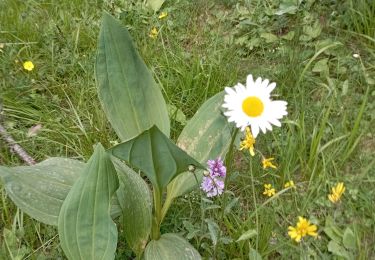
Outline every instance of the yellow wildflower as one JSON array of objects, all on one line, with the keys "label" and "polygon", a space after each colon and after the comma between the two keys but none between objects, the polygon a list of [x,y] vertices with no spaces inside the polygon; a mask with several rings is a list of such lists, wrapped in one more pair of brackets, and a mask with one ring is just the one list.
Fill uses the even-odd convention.
[{"label": "yellow wildflower", "polygon": [[23,68],[28,71],[32,71],[34,68],[34,63],[33,65],[32,61],[27,61],[23,63]]},{"label": "yellow wildflower", "polygon": [[251,155],[254,156],[255,154],[254,149],[255,139],[252,134],[249,127],[246,127],[246,133],[245,138],[240,144],[240,150],[247,149],[248,149]]},{"label": "yellow wildflower", "polygon": [[345,183],[341,182],[334,187],[332,187],[332,194],[329,194],[328,196],[329,200],[333,203],[337,203],[341,198],[341,197],[345,190],[344,184]]},{"label": "yellow wildflower", "polygon": [[151,31],[150,32],[149,37],[153,38],[151,39],[156,39],[159,33],[156,27],[153,27]]},{"label": "yellow wildflower", "polygon": [[288,229],[288,235],[297,242],[300,242],[303,237],[307,235],[309,235],[315,237],[318,235],[316,231],[317,231],[317,226],[312,224],[306,219],[300,216],[299,215],[299,220],[296,226],[296,227],[289,226]]},{"label": "yellow wildflower", "polygon": [[272,184],[264,184],[264,188],[267,189],[271,189],[272,188]]},{"label": "yellow wildflower", "polygon": [[277,168],[276,165],[274,165],[271,161],[275,159],[273,158],[263,158],[262,162],[263,166],[263,169],[265,169],[269,167],[276,169]]},{"label": "yellow wildflower", "polygon": [[163,12],[157,17],[160,19],[162,19],[168,16],[168,13],[167,12]]},{"label": "yellow wildflower", "polygon": [[286,182],[284,186],[284,188],[295,187],[294,181],[293,180],[289,180],[291,181]]},{"label": "yellow wildflower", "polygon": [[263,194],[269,197],[273,197],[271,196],[275,195],[276,191],[274,188],[273,189],[271,184],[264,184],[264,186],[265,190],[264,190]]}]

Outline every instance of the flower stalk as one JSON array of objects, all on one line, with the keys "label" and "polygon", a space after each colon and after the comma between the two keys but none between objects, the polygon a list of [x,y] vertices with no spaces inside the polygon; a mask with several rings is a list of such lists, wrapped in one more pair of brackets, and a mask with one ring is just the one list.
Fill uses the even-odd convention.
[{"label": "flower stalk", "polygon": [[159,239],[161,235],[160,230],[160,223],[161,225],[163,215],[162,214],[162,192],[158,189],[154,187],[153,193],[154,207],[154,213],[152,222],[151,235],[151,239],[153,240],[157,240]]}]

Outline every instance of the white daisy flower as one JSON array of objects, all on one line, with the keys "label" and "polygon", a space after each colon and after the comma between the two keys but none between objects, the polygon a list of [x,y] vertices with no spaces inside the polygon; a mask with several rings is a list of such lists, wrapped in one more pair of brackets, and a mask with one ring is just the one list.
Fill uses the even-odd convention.
[{"label": "white daisy flower", "polygon": [[286,108],[287,102],[279,100],[275,101],[271,100],[270,95],[272,91],[276,86],[276,83],[270,83],[268,79],[263,80],[259,77],[254,81],[251,74],[247,76],[246,87],[240,83],[239,83],[232,88],[228,87],[224,88],[226,93],[222,107],[229,109],[224,113],[228,118],[228,122],[234,122],[243,132],[247,126],[250,126],[252,134],[256,138],[260,130],[260,128],[264,134],[267,130],[272,131],[272,124],[281,127],[280,119],[287,114]]}]

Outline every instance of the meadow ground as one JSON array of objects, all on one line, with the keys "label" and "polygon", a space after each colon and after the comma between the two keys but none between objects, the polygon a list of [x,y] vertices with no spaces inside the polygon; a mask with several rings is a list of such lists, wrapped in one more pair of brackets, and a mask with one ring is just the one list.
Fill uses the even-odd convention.
[{"label": "meadow ground", "polygon": [[[288,115],[281,127],[257,138],[257,147],[266,155],[275,158],[277,169],[263,169],[258,156],[253,158],[247,153],[235,152],[231,164],[226,198],[207,199],[199,189],[177,200],[170,210],[162,227],[162,231],[180,233],[195,246],[204,258],[223,259],[253,259],[260,256],[266,259],[375,259],[375,227],[375,132],[373,128],[375,121],[375,2],[367,0],[324,1],[283,1],[181,0],[167,1],[156,15],[143,7],[142,1],[58,1],[52,0],[34,1],[4,0],[0,3],[0,88],[1,124],[38,162],[55,155],[86,160],[91,156],[94,143],[100,142],[107,147],[118,140],[106,119],[97,97],[94,75],[96,45],[103,9],[115,15],[129,30],[142,56],[162,88],[167,103],[179,109],[178,117],[172,112],[172,138],[176,139],[185,123],[209,97],[238,82],[245,82],[248,73],[266,78],[277,83],[276,98],[288,101]],[[7,197],[5,190],[1,187],[0,216],[0,258],[9,259],[5,252],[11,250],[15,259],[54,259],[63,257],[55,228],[38,222],[19,211]],[[301,243],[294,242],[288,235],[288,226],[295,226],[298,216],[304,216],[318,227],[318,237],[305,237]],[[0,165],[14,166],[24,164],[0,139]],[[331,203],[327,196],[338,182],[344,182],[346,190],[339,203]],[[118,260],[132,257],[120,234],[117,253]],[[269,198],[263,194],[265,183],[272,185],[279,193]],[[32,71],[25,71],[22,65],[28,59],[36,65]],[[35,135],[28,135],[29,128],[42,124],[42,129]],[[297,187],[285,191],[284,184],[292,179]],[[159,34],[153,39],[149,33],[154,26]],[[161,11],[168,12],[167,18],[158,19]]]}]

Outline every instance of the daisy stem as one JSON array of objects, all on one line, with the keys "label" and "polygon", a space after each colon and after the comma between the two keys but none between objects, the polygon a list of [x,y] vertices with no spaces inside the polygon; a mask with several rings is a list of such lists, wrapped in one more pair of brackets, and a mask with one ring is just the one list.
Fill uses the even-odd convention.
[{"label": "daisy stem", "polygon": [[[227,156],[225,164],[227,165],[227,175],[224,181],[225,186],[224,186],[226,189],[227,180],[231,171],[232,166],[233,162],[233,156],[234,158],[233,152],[234,142],[238,133],[239,129],[237,128],[235,128],[235,129],[232,136],[231,142],[229,147],[228,156]],[[224,195],[225,197],[225,192]]]},{"label": "daisy stem", "polygon": [[230,173],[232,169],[233,161],[233,152],[234,142],[237,135],[239,129],[237,128],[236,127],[233,133],[231,141],[227,155],[228,155],[226,159],[226,163],[225,163],[227,167],[227,174],[224,180],[224,186],[223,199],[222,210],[221,219],[225,218],[224,217],[226,204],[227,199],[226,197],[227,181],[229,179]]},{"label": "daisy stem", "polygon": [[259,226],[258,211],[256,207],[257,207],[257,203],[256,199],[255,190],[254,180],[253,173],[252,160],[250,159],[249,161],[251,180],[252,191],[254,207],[255,209],[256,227],[257,234],[256,245],[256,251],[258,251],[259,237]]}]

